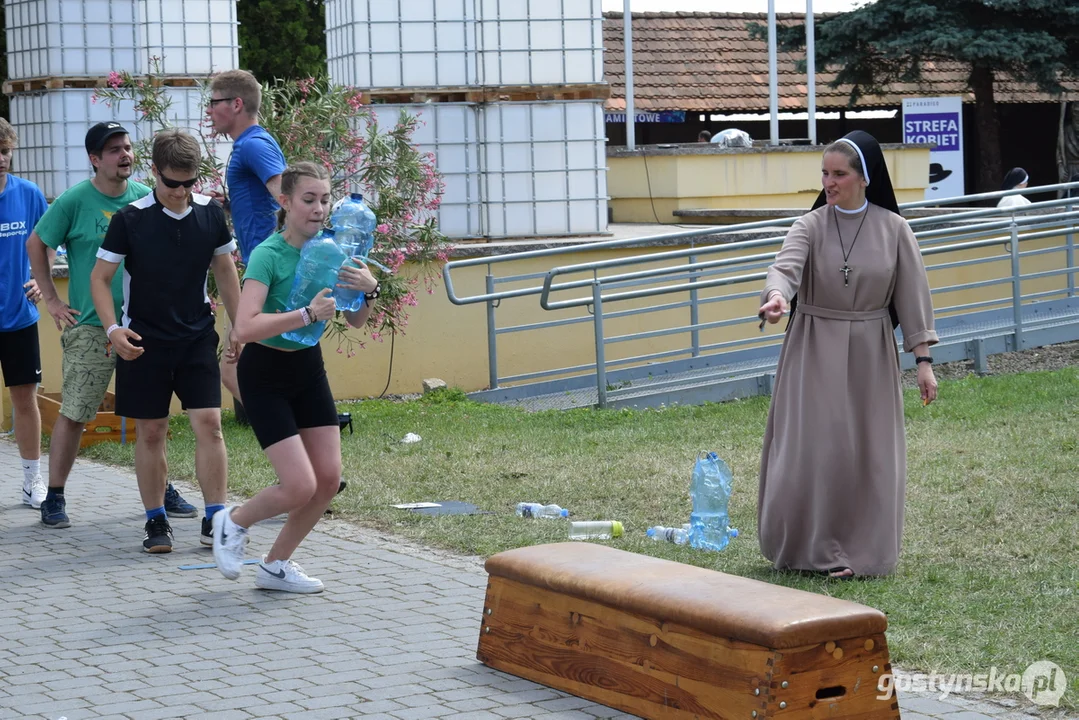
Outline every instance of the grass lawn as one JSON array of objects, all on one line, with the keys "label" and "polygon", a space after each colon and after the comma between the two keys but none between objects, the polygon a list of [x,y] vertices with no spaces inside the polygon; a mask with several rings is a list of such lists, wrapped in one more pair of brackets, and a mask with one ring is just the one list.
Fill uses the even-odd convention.
[{"label": "grass lawn", "polygon": [[[924,409],[913,390],[905,392],[909,465],[906,528],[898,572],[890,578],[847,582],[774,571],[758,552],[756,528],[757,473],[768,398],[713,405],[644,411],[558,411],[535,413],[470,402],[454,390],[412,402],[369,401],[340,408],[352,412],[356,434],[343,436],[345,474],[350,488],[334,502],[336,515],[423,543],[463,553],[486,555],[510,548],[565,539],[565,521],[529,521],[516,518],[513,505],[525,499],[569,507],[572,519],[620,519],[627,535],[611,543],[617,547],[860,602],[886,612],[893,662],[909,670],[955,673],[1021,673],[1032,662],[1051,659],[1070,678],[1063,704],[1079,708],[1079,372],[1074,366],[1060,371],[944,381],[938,402]],[[735,480],[731,506],[732,524],[742,532],[722,554],[707,553],[646,539],[644,529],[653,524],[676,525],[689,520],[689,476],[698,450],[715,450],[731,465]],[[230,453],[230,486],[234,493],[247,496],[275,479],[251,432],[227,419],[225,430]],[[173,477],[194,478],[193,438],[185,417],[173,419],[168,461]],[[494,513],[489,515],[429,517],[390,508],[393,502],[464,500]],[[132,448],[101,444],[84,452],[89,458],[131,466]],[[422,435],[422,442],[406,445],[398,442],[408,431]]]}]

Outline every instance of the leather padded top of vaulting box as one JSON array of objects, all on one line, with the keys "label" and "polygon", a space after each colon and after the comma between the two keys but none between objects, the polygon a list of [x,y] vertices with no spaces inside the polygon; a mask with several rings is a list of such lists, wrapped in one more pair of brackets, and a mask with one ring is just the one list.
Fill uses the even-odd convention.
[{"label": "leather padded top of vaulting box", "polygon": [[591,601],[663,622],[677,623],[712,635],[777,649],[791,648],[882,633],[887,629],[887,617],[876,609],[835,598],[590,543],[570,542],[532,546],[498,553],[485,561],[488,574]]}]

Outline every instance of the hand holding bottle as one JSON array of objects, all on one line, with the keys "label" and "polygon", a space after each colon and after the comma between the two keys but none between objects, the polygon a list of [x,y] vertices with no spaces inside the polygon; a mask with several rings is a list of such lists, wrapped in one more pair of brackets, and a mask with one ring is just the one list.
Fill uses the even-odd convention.
[{"label": "hand holding bottle", "polygon": [[328,320],[334,316],[336,306],[334,298],[332,297],[330,288],[324,288],[317,293],[309,305],[310,318],[312,323]]},{"label": "hand holding bottle", "polygon": [[343,264],[339,273],[337,287],[362,293],[369,293],[375,290],[378,285],[378,281],[358,256],[354,256]]}]

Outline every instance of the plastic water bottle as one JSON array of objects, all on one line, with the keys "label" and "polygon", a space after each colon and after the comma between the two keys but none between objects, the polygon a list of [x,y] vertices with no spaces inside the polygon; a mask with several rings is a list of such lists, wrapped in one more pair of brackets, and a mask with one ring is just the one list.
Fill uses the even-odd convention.
[{"label": "plastic water bottle", "polygon": [[728,525],[728,504],[732,486],[732,474],[728,465],[713,452],[709,452],[705,458],[699,458],[694,468],[690,490],[693,508],[690,518],[689,544],[695,548],[716,551],[721,551],[728,545],[730,538],[737,535],[737,531],[732,532]]},{"label": "plastic water bottle", "polygon": [[[347,257],[334,240],[334,231],[327,229],[307,241],[302,247],[294,281],[286,306],[288,310],[295,310],[307,306],[320,291],[326,288],[335,291],[341,266]],[[326,319],[282,334],[282,338],[310,346],[317,344],[325,329]]]},{"label": "plastic water bottle", "polygon": [[572,540],[589,540],[596,539],[603,540],[623,536],[623,527],[620,521],[584,521],[570,523],[568,538]]},{"label": "plastic water bottle", "polygon": [[685,526],[678,528],[658,526],[651,527],[647,529],[646,533],[648,537],[655,541],[664,541],[671,542],[678,545],[686,544],[689,539],[689,523]]},{"label": "plastic water bottle", "polygon": [[[361,193],[353,193],[336,204],[331,215],[331,222],[335,231],[335,240],[349,259],[356,256],[367,257],[371,251],[374,241],[374,230],[377,224],[376,217],[363,201]],[[337,310],[345,311],[358,311],[364,304],[364,294],[358,290],[339,289],[335,296]]]},{"label": "plastic water bottle", "polygon": [[562,508],[556,504],[551,504],[545,505],[538,503],[522,502],[517,504],[516,509],[517,516],[525,518],[563,518],[568,517],[568,510]]}]

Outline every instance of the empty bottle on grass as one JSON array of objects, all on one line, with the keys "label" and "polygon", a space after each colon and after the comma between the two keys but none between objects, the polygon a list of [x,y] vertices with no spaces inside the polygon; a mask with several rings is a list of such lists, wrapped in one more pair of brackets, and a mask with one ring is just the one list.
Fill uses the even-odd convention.
[{"label": "empty bottle on grass", "polygon": [[517,503],[516,510],[517,516],[525,518],[563,518],[568,517],[568,510],[562,508],[556,504],[552,504],[544,505],[540,503],[525,502]]},{"label": "empty bottle on grass", "polygon": [[[341,266],[347,257],[334,240],[334,230],[326,229],[306,242],[301,249],[300,259],[297,265],[295,278],[286,306],[288,310],[296,310],[308,306],[313,298],[322,290],[328,288],[335,293]],[[323,320],[282,334],[285,339],[310,346],[317,344],[325,329],[327,320]]]},{"label": "empty bottle on grass", "polygon": [[680,545],[688,543],[690,525],[686,524],[682,527],[675,528],[673,527],[655,526],[647,529],[646,533],[648,537],[655,541],[665,541]]},{"label": "empty bottle on grass", "polygon": [[[331,222],[335,231],[335,240],[344,252],[349,262],[354,257],[367,258],[373,246],[374,240],[374,231],[377,224],[376,216],[363,201],[362,194],[352,193],[336,204],[331,215]],[[336,309],[343,311],[358,311],[364,304],[364,293],[357,290],[339,288],[335,293]]]},{"label": "empty bottle on grass", "polygon": [[695,548],[716,551],[721,551],[728,545],[730,538],[737,536],[737,531],[729,528],[728,504],[732,486],[732,474],[728,465],[714,452],[698,457],[693,472],[690,492],[693,508],[690,518],[689,544]]},{"label": "empty bottle on grass", "polygon": [[612,539],[623,535],[623,527],[620,521],[581,521],[570,523],[568,538],[574,540]]}]

